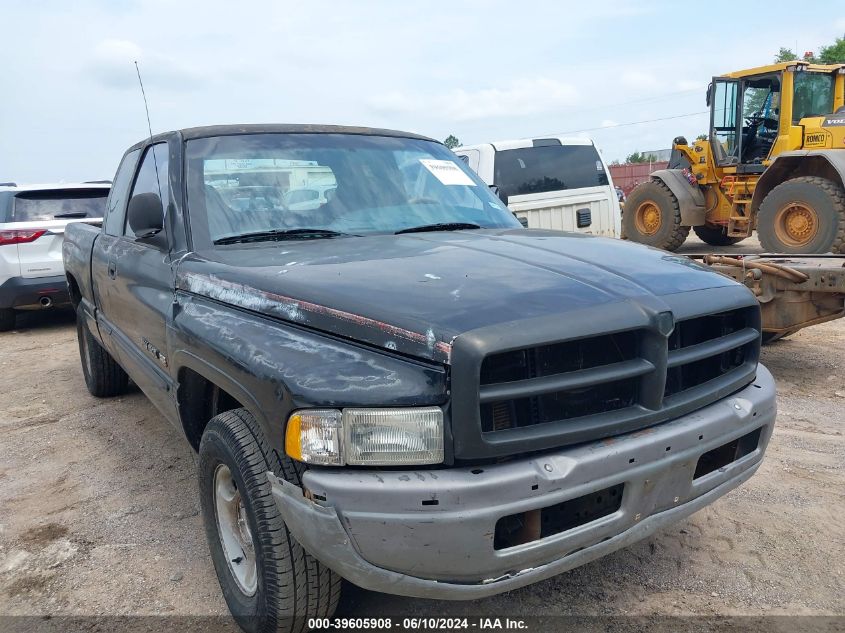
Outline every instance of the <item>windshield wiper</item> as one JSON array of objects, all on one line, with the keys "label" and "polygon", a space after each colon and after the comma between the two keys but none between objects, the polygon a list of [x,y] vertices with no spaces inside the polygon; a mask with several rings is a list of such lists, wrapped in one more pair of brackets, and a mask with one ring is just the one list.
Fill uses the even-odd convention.
[{"label": "windshield wiper", "polygon": [[275,229],[247,233],[220,238],[213,241],[214,245],[219,245],[263,241],[295,239],[328,238],[351,235],[349,234],[328,229],[314,228],[296,228],[279,230]]},{"label": "windshield wiper", "polygon": [[478,229],[482,228],[480,225],[472,223],[458,222],[452,222],[450,223],[438,223],[406,228],[395,232],[396,235],[401,234],[419,232],[442,231],[448,231],[470,229]]},{"label": "windshield wiper", "polygon": [[87,217],[87,212],[68,212],[62,213],[54,214],[54,218],[60,219],[71,218],[83,218]]}]

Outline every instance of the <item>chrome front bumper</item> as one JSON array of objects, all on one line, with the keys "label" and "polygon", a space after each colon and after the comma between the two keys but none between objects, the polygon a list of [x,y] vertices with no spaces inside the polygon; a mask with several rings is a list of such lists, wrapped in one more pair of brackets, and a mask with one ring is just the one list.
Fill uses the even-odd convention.
[{"label": "chrome front bumper", "polygon": [[[773,429],[776,413],[774,380],[761,364],[754,383],[731,396],[688,415],[645,430],[516,461],[476,468],[406,471],[310,469],[303,476],[303,489],[268,474],[275,500],[291,533],[308,552],[355,584],[371,590],[409,596],[454,600],[479,598],[518,588],[572,569],[632,543],[704,507],[751,477],[759,466]],[[618,510],[600,518],[544,538],[498,550],[494,548],[495,525],[500,518],[555,505],[617,485],[625,485]],[[740,458],[694,479],[699,456],[759,430],[757,446]]]}]

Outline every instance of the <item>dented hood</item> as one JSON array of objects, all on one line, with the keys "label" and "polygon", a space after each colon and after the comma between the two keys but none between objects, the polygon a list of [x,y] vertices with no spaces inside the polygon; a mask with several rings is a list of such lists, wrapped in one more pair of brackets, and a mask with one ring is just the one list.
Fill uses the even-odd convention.
[{"label": "dented hood", "polygon": [[452,340],[460,334],[481,327],[558,314],[649,295],[659,296],[731,285],[736,283],[682,256],[618,240],[549,231],[516,229],[425,233],[295,241],[267,242],[218,248],[190,255],[181,261],[177,273],[177,289],[337,335],[427,359],[448,363]]}]

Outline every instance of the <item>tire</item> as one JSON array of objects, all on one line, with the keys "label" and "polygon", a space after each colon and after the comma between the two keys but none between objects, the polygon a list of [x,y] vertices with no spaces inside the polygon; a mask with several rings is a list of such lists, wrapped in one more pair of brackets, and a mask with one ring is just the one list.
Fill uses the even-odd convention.
[{"label": "tire", "polygon": [[77,335],[83,373],[86,385],[91,395],[101,398],[117,396],[126,392],[128,384],[128,376],[124,370],[100,344],[90,332],[81,305],[76,309]]},{"label": "tire", "polygon": [[15,311],[12,309],[0,309],[0,332],[7,331],[14,329],[16,317]]},{"label": "tire", "polygon": [[757,229],[760,242],[766,252],[794,254],[809,253],[845,253],[845,192],[839,184],[821,177],[799,177],[782,183],[771,190],[760,205],[757,221]]},{"label": "tire", "polygon": [[707,244],[714,246],[731,246],[743,241],[744,237],[731,237],[727,236],[726,231],[723,227],[702,225],[693,227],[693,230],[698,237]]},{"label": "tire", "polygon": [[[296,633],[304,631],[308,618],[328,618],[333,614],[340,596],[341,578],[304,551],[289,533],[272,496],[266,474],[269,470],[299,485],[299,476],[291,461],[270,449],[251,414],[242,408],[213,417],[205,429],[199,448],[199,488],[206,533],[213,562],[224,597],[234,618],[246,632],[255,633],[282,631]],[[227,468],[235,493],[240,498],[238,516],[248,527],[247,539],[253,544],[254,556],[248,556],[249,547],[241,547],[240,562],[226,555],[226,529],[226,506],[220,506],[217,490],[221,481],[226,482]],[[254,560],[254,586],[248,582],[253,576],[230,563],[249,565]]]},{"label": "tire", "polygon": [[623,238],[658,248],[674,251],[682,245],[689,233],[690,227],[682,226],[678,201],[668,187],[660,181],[651,181],[638,185],[630,194],[625,203],[625,212],[622,218],[622,226]]}]

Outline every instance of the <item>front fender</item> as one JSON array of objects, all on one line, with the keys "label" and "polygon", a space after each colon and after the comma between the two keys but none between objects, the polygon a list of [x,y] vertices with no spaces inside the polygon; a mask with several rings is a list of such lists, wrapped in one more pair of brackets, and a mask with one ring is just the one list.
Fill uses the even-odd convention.
[{"label": "front fender", "polygon": [[752,208],[756,210],[770,191],[778,185],[792,178],[804,176],[817,176],[829,179],[841,185],[845,185],[845,150],[839,149],[820,149],[818,150],[802,150],[782,153],[776,157],[761,176],[756,185],[752,200]]},{"label": "front fender", "polygon": [[678,201],[683,226],[696,226],[705,224],[706,210],[704,196],[699,188],[691,185],[681,169],[656,170],[650,175],[650,179],[662,181],[672,192]]},{"label": "front fender", "polygon": [[447,401],[447,370],[442,365],[405,358],[236,308],[198,296],[180,292],[177,296],[179,306],[168,332],[172,371],[175,378],[184,366],[192,369],[228,392],[254,415],[272,446],[282,447],[286,420],[294,409],[313,407],[373,407],[442,405]]}]

